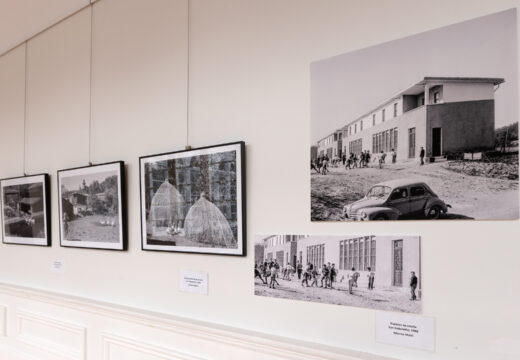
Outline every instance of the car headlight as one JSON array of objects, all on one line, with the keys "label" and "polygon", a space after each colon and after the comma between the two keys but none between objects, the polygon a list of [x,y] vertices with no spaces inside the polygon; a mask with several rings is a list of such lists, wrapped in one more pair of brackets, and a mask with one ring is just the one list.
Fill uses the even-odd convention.
[{"label": "car headlight", "polygon": [[366,220],[368,216],[366,212],[365,211],[361,211],[360,214],[360,218],[364,220],[365,218]]}]

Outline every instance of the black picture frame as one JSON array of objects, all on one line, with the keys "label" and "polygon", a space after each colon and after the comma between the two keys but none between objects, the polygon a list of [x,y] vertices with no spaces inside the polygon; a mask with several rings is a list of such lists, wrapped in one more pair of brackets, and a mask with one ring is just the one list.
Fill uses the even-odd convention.
[{"label": "black picture frame", "polygon": [[[47,247],[51,246],[52,237],[51,220],[50,193],[50,178],[47,173],[40,174],[8,178],[0,180],[0,196],[2,227],[2,244],[8,244],[42,246]],[[35,232],[38,232],[35,237]]]},{"label": "black picture frame", "polygon": [[123,251],[128,249],[126,190],[125,166],[123,161],[105,163],[60,170],[57,173],[60,246],[65,247]]},{"label": "black picture frame", "polygon": [[241,141],[139,157],[141,230],[141,247],[143,251],[159,251],[236,256],[247,256],[246,225],[246,176],[245,143]]}]

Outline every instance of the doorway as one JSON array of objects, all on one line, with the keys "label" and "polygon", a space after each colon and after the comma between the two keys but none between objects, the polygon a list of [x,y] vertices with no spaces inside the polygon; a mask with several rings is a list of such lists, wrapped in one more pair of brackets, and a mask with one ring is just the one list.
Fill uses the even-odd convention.
[{"label": "doorway", "polygon": [[394,240],[393,243],[393,286],[402,287],[403,283],[403,240]]},{"label": "doorway", "polygon": [[409,150],[408,157],[410,158],[414,158],[416,150],[415,151],[416,145],[416,128],[409,128]]},{"label": "doorway", "polygon": [[442,154],[442,128],[438,127],[439,128],[433,128],[432,131],[432,154],[434,157],[437,156],[441,156]]}]

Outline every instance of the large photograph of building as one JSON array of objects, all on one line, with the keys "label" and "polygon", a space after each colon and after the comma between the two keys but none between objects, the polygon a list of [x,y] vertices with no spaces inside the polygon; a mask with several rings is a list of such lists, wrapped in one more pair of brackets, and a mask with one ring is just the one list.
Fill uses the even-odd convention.
[{"label": "large photograph of building", "polygon": [[425,219],[517,219],[519,215],[518,192],[518,79],[516,32],[516,10],[510,10],[315,62],[311,66],[311,220],[316,221]]},{"label": "large photograph of building", "polygon": [[402,312],[421,313],[421,302],[422,293],[421,274],[420,238],[416,236],[377,236],[373,235],[355,236],[289,235],[256,236],[255,251],[255,295],[274,297]]}]

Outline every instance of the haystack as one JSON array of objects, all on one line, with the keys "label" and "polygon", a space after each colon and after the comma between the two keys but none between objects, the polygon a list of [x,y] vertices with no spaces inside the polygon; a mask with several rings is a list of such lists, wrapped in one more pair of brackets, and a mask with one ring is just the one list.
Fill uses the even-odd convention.
[{"label": "haystack", "polygon": [[152,199],[150,210],[150,218],[153,228],[177,226],[180,220],[182,220],[183,214],[183,210],[184,198],[175,187],[166,180],[165,180],[154,195]]},{"label": "haystack", "polygon": [[216,247],[236,247],[236,241],[228,221],[217,206],[205,198],[205,194],[203,192],[200,198],[189,210],[185,220],[185,234],[190,240]]}]

